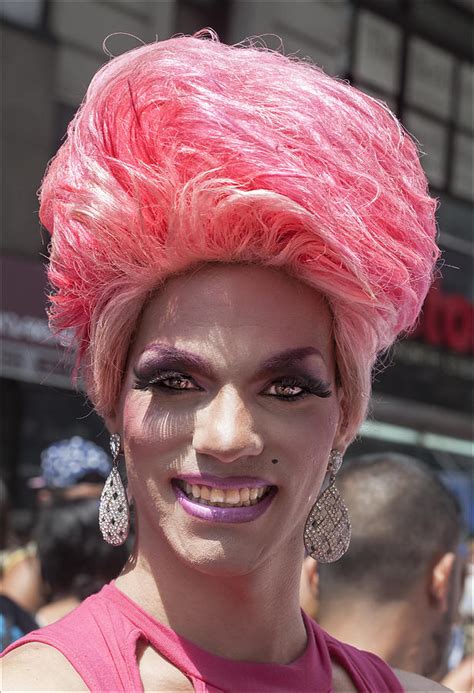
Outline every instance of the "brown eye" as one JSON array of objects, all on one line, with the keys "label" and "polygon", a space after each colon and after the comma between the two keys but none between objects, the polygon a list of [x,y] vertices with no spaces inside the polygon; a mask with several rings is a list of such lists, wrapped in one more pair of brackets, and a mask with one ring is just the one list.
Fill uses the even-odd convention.
[{"label": "brown eye", "polygon": [[271,394],[282,397],[294,397],[302,394],[303,390],[300,386],[294,386],[278,384],[273,384],[269,389],[268,394]]},{"label": "brown eye", "polygon": [[314,395],[323,398],[331,397],[331,391],[328,384],[320,380],[313,377],[285,377],[270,384],[262,394],[266,396],[274,397],[283,401],[294,401],[305,398],[310,395]]},{"label": "brown eye", "polygon": [[175,378],[167,378],[162,380],[160,384],[171,389],[183,390],[196,389],[191,381],[187,379]]}]

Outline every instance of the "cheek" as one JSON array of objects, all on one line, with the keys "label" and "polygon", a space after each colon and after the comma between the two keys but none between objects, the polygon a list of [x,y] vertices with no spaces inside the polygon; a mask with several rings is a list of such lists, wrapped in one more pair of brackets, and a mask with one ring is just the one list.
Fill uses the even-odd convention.
[{"label": "cheek", "polygon": [[285,444],[289,454],[292,458],[292,466],[295,471],[294,481],[296,485],[299,498],[303,495],[305,499],[305,503],[314,501],[319,492],[325,477],[331,449],[335,446],[335,439],[337,434],[339,419],[339,407],[335,400],[333,405],[323,407],[309,419],[302,422],[292,421],[292,425],[285,428],[283,435],[286,440]]},{"label": "cheek", "polygon": [[339,424],[339,406],[335,398],[332,402],[324,401],[317,407],[311,411],[304,411],[299,414],[282,418],[278,423],[278,436],[285,445],[293,449],[298,457],[306,460],[308,457],[319,461],[324,455],[329,453],[334,444]]},{"label": "cheek", "polygon": [[145,464],[147,460],[151,458],[156,462],[157,455],[164,463],[169,454],[186,444],[192,437],[193,418],[186,412],[171,413],[169,409],[161,406],[158,398],[150,393],[130,390],[125,397],[122,413],[123,439],[126,457],[135,464]]}]

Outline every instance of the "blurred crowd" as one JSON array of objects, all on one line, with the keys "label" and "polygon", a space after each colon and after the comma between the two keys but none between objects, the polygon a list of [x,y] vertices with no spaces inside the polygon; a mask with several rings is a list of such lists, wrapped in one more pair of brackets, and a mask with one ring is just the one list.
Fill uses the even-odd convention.
[{"label": "blurred crowd", "polygon": [[98,522],[100,496],[105,481],[112,467],[109,457],[99,446],[78,436],[55,443],[46,449],[41,456],[41,477],[30,479],[30,485],[35,491],[36,501],[29,536],[21,536],[15,529],[6,488],[3,482],[0,487],[1,538],[0,571],[0,617],[1,649],[31,630],[50,624],[68,613],[84,599],[94,593],[120,573],[130,553],[130,545],[113,547],[102,540]]},{"label": "blurred crowd", "polygon": [[[338,487],[348,507],[353,530],[350,548],[338,562],[319,565],[310,557],[305,558],[301,580],[301,607],[331,635],[358,648],[376,653],[391,665],[441,682],[454,691],[473,691],[474,681],[474,539],[466,535],[461,509],[455,496],[429,467],[416,459],[393,453],[360,456],[346,462],[338,477]],[[0,618],[1,650],[27,632],[58,620],[120,573],[131,552],[130,542],[116,548],[103,541],[98,525],[99,501],[103,486],[112,466],[108,455],[95,444],[78,436],[50,445],[41,455],[41,476],[29,480],[37,499],[30,531],[27,536],[11,523],[11,513],[6,486],[0,482]]]}]

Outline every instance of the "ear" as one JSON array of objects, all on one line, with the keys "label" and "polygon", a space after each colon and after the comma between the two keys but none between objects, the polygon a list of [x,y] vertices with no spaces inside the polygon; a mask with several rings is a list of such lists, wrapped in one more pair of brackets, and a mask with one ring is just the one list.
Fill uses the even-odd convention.
[{"label": "ear", "polygon": [[102,417],[109,433],[110,434],[119,433],[122,437],[123,425],[123,408],[124,404],[123,400],[124,396],[124,388],[122,382],[117,399],[109,409],[102,413]]},{"label": "ear", "polygon": [[118,433],[122,435],[122,419],[120,415],[120,411],[118,405],[115,410],[108,415],[104,416],[104,421],[109,434]]},{"label": "ear", "polygon": [[117,418],[115,415],[111,415],[104,418],[104,420],[108,433],[111,434],[118,432],[119,432],[117,428]]},{"label": "ear", "polygon": [[449,603],[449,595],[451,580],[456,559],[456,556],[452,551],[443,555],[434,566],[431,573],[429,589],[431,598],[436,604],[439,611],[443,612],[447,610]]},{"label": "ear", "polygon": [[353,439],[347,425],[348,419],[348,403],[343,388],[339,385],[336,390],[336,394],[339,410],[339,418],[336,433],[332,447],[337,450],[343,455],[344,455],[347,448]]},{"label": "ear", "polygon": [[305,578],[306,583],[313,598],[317,598],[318,592],[318,572],[317,565],[316,561],[309,556],[304,558],[303,566],[303,570]]},{"label": "ear", "polygon": [[313,618],[316,618],[316,612],[317,614],[319,592],[318,591],[318,575],[317,564],[311,557],[307,556],[303,562],[300,584],[300,604],[304,611]]},{"label": "ear", "polygon": [[309,574],[309,581],[310,589],[311,593],[317,603],[319,596],[319,580],[318,565],[315,560],[311,559],[311,563],[312,563]]}]

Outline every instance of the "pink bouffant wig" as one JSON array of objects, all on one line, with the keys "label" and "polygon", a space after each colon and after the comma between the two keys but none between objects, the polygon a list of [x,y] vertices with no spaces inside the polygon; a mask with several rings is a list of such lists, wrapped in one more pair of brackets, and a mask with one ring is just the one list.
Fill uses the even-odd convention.
[{"label": "pink bouffant wig", "polygon": [[378,354],[414,324],[431,281],[438,250],[435,243],[435,202],[429,196],[415,145],[386,107],[344,82],[331,78],[310,64],[253,45],[230,47],[212,37],[179,37],[138,48],[111,60],[92,80],[83,104],[68,129],[68,137],[51,164],[42,186],[40,219],[53,235],[49,277],[53,288],[50,317],[55,330],[73,329],[90,398],[101,415],[112,415],[118,399],[129,346],[145,303],[167,277],[206,262],[253,263],[282,269],[323,293],[332,309],[338,374],[345,395],[348,436],[354,435],[364,417],[370,391],[371,371]]}]

